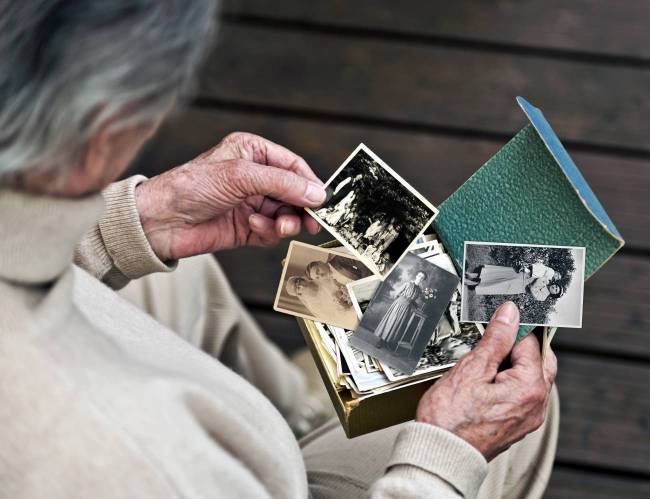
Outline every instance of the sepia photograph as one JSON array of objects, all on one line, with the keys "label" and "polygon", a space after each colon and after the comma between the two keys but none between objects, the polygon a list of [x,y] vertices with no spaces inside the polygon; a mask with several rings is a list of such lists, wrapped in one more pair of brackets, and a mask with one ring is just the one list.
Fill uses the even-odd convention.
[{"label": "sepia photograph", "polygon": [[317,210],[306,209],[316,220],[380,276],[386,277],[436,216],[438,210],[370,150],[361,143],[325,184],[328,194],[328,200]]},{"label": "sepia photograph", "polygon": [[274,309],[280,312],[350,329],[356,327],[358,319],[346,286],[347,283],[373,275],[371,271],[358,259],[350,255],[345,255],[341,252],[292,241],[289,247],[274,304]]},{"label": "sepia photograph", "polygon": [[351,345],[382,361],[386,364],[407,374],[411,374],[415,369],[427,344],[431,338],[460,280],[457,276],[409,253],[381,284],[367,308],[355,332],[350,339]]},{"label": "sepia photograph", "polygon": [[487,322],[499,305],[508,300],[512,301],[519,307],[521,324],[563,327],[581,327],[582,319],[585,253],[585,247],[548,246],[477,242],[465,242],[465,248],[461,308],[461,320],[465,322]]}]

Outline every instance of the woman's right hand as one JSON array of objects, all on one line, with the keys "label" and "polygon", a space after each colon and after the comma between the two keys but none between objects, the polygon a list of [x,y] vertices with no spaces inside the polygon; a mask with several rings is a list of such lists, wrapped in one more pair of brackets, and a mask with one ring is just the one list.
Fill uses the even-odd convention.
[{"label": "woman's right hand", "polygon": [[[483,337],[474,350],[464,357],[423,395],[419,403],[416,416],[417,421],[441,427],[461,437],[480,451],[489,461],[531,432],[540,427],[544,420],[549,396],[557,371],[556,357],[549,348],[543,364],[539,343],[532,333],[515,345],[519,322],[519,313],[515,303],[507,302],[498,308],[488,326]],[[498,366],[510,355],[512,367],[498,373]]]},{"label": "woman's right hand", "polygon": [[152,178],[139,185],[136,190],[136,205],[147,238],[157,256],[164,261],[248,245],[274,246],[283,238],[296,236],[303,227],[313,234],[319,232],[319,224],[301,210],[305,207],[316,208],[325,200],[325,189],[304,159],[283,147],[256,135],[234,132],[222,140],[218,145],[189,162]]}]

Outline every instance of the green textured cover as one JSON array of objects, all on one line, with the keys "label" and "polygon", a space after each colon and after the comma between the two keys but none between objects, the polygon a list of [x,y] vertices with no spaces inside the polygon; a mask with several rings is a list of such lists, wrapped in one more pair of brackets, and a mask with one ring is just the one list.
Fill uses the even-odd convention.
[{"label": "green textured cover", "polygon": [[[577,182],[563,169],[533,126],[528,124],[507,144],[456,191],[438,207],[440,211],[434,223],[436,232],[451,255],[458,269],[463,269],[464,241],[504,242],[527,244],[586,246],[585,279],[589,277],[623,245],[622,239],[591,211],[576,189]],[[534,327],[522,325],[517,339],[523,338]]]}]

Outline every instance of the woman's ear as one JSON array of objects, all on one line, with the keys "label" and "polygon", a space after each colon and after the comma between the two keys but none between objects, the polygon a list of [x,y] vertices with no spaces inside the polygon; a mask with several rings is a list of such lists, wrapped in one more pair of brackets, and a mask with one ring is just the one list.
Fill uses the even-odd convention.
[{"label": "woman's ear", "polygon": [[66,195],[74,195],[79,196],[100,191],[116,180],[125,172],[144,144],[157,130],[158,123],[139,126],[121,130],[114,129],[109,121],[103,126],[88,140],[86,148],[79,164],[70,174],[66,182]]}]

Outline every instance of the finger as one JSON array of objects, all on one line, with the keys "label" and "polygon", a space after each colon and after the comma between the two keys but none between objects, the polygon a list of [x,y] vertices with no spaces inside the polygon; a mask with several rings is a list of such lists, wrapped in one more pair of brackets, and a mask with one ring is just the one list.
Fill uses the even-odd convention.
[{"label": "finger", "polygon": [[303,222],[304,226],[309,234],[314,235],[318,234],[320,232],[321,228],[320,224],[312,217],[309,214],[305,213],[302,217]]},{"label": "finger", "polygon": [[511,357],[512,367],[515,368],[519,366],[529,368],[534,368],[539,369],[540,373],[542,369],[542,360],[540,346],[539,342],[534,334],[529,334],[517,343],[516,343],[512,350]]},{"label": "finger", "polygon": [[270,218],[274,218],[280,208],[287,205],[278,201],[271,199],[267,197],[262,197],[262,201],[256,211],[266,217]]},{"label": "finger", "polygon": [[286,148],[260,136],[252,134],[238,132],[240,133],[231,134],[232,140],[238,147],[241,154],[241,158],[256,163],[271,166],[288,170],[318,184],[323,185],[322,181],[318,178],[303,158]]},{"label": "finger", "polygon": [[322,186],[290,171],[265,166],[241,160],[227,162],[227,166],[221,169],[220,173],[224,176],[224,185],[229,185],[229,191],[237,197],[240,202],[250,196],[259,195],[268,196],[277,200],[299,207],[316,207],[324,202],[326,194]]},{"label": "finger", "polygon": [[281,214],[276,218],[275,225],[276,234],[281,238],[289,237],[297,235],[300,231],[301,227],[301,221],[299,216],[295,214]]},{"label": "finger", "polygon": [[272,246],[278,244],[280,240],[276,233],[275,226],[275,221],[269,218],[259,214],[251,214],[248,219],[249,226],[252,232],[250,244],[261,246]]},{"label": "finger", "polygon": [[557,373],[557,360],[556,356],[552,350],[549,345],[544,361],[543,366],[543,371],[544,377],[548,384],[552,385],[555,381]]},{"label": "finger", "polygon": [[519,312],[517,306],[512,302],[509,301],[502,304],[494,313],[488,325],[482,338],[470,355],[476,359],[482,359],[485,363],[486,370],[491,374],[496,372],[498,367],[511,351],[516,338],[519,325]]},{"label": "finger", "polygon": [[300,232],[301,221],[297,211],[294,207],[287,205],[281,205],[275,213],[275,227],[277,235],[282,238],[283,237],[296,235]]}]

